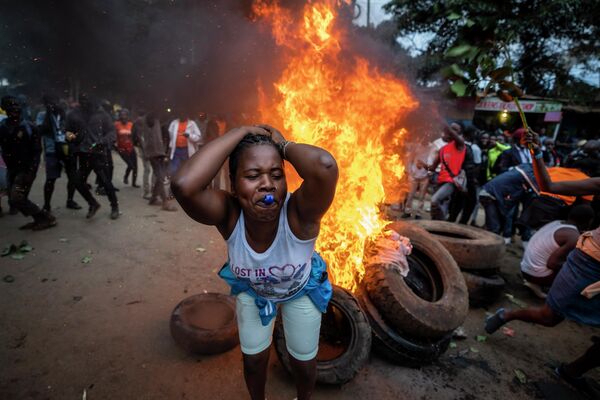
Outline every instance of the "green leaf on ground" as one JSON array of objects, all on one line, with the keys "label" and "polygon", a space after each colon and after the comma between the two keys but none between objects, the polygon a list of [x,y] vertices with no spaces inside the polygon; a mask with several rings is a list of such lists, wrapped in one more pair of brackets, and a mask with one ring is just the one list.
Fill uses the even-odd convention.
[{"label": "green leaf on ground", "polygon": [[91,262],[93,258],[89,256],[86,256],[81,259],[81,263],[87,264]]},{"label": "green leaf on ground", "polygon": [[458,347],[457,346],[456,342],[450,342],[449,347],[449,348],[453,349]]},{"label": "green leaf on ground", "polygon": [[487,338],[487,336],[483,335],[478,335],[476,338],[477,341],[480,342],[486,342]]},{"label": "green leaf on ground", "polygon": [[32,252],[33,248],[27,241],[23,240],[20,244],[19,247],[19,251],[22,253]]},{"label": "green leaf on ground", "polygon": [[11,258],[17,260],[21,260],[25,258],[25,255],[20,253],[15,253],[11,255]]},{"label": "green leaf on ground", "polygon": [[470,351],[474,353],[479,353],[479,350],[478,349],[474,347],[470,347]]},{"label": "green leaf on ground", "polygon": [[453,12],[452,12],[448,15],[447,19],[451,21],[460,19],[462,16],[460,14]]},{"label": "green leaf on ground", "polygon": [[519,381],[520,383],[525,384],[527,383],[527,377],[523,371],[519,369],[514,369],[514,373],[516,377]]}]

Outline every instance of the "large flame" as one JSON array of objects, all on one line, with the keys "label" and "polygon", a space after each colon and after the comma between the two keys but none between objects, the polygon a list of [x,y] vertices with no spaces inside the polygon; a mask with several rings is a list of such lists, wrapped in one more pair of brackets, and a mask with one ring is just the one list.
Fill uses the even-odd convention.
[{"label": "large flame", "polygon": [[[345,4],[332,0],[312,1],[304,6],[302,20],[295,19],[290,11],[280,6],[276,0],[257,0],[252,7],[257,19],[269,21],[276,44],[281,47],[285,64],[284,72],[275,85],[276,93],[275,99],[267,99],[262,89],[260,110],[263,121],[281,121],[286,139],[316,145],[326,149],[336,158],[340,173],[336,196],[331,208],[323,219],[317,249],[328,263],[330,277],[334,283],[352,289],[364,272],[363,263],[364,244],[368,237],[379,234],[387,223],[380,215],[379,206],[387,197],[397,199],[405,171],[399,154],[407,131],[399,127],[404,116],[419,105],[412,96],[407,84],[389,74],[381,73],[363,58],[349,54],[345,49],[346,32],[336,24],[337,15]],[[288,177],[292,191],[299,181]]]}]

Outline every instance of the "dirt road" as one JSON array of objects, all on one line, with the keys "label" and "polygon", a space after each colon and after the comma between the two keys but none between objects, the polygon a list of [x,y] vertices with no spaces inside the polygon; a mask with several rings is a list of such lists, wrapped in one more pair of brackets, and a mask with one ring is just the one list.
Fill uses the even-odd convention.
[{"label": "dirt road", "polygon": [[[182,212],[168,213],[146,204],[140,190],[121,184],[123,165],[116,155],[115,178],[122,214],[116,222],[107,218],[110,209],[106,197],[100,198],[103,207],[92,220],[85,220],[85,210],[72,211],[65,208],[65,179],[58,180],[54,203],[58,226],[42,232],[23,232],[16,228],[27,221],[23,216],[6,216],[0,219],[0,247],[26,240],[35,248],[22,259],[0,258],[0,399],[81,399],[85,390],[87,399],[248,399],[244,385],[239,347],[221,355],[207,357],[189,356],[179,349],[170,337],[168,323],[172,308],[185,296],[206,291],[227,292],[226,286],[215,274],[226,258],[224,243],[215,229],[195,223]],[[464,326],[469,338],[455,341],[457,347],[448,350],[436,364],[422,369],[410,369],[389,364],[373,354],[368,364],[353,381],[340,387],[318,386],[314,399],[520,399],[542,397],[546,387],[561,399],[564,389],[552,376],[550,365],[573,359],[590,345],[589,337],[598,331],[569,322],[550,329],[519,323],[509,324],[517,332],[513,338],[498,333],[481,342],[476,340],[476,335],[485,335],[482,328],[485,310],[472,310]],[[273,351],[270,363],[267,396],[270,400],[292,399],[296,396],[292,379],[282,368]],[[503,261],[502,273],[509,279],[508,293],[529,304],[542,304],[521,286],[517,277],[519,249],[511,246]],[[31,198],[41,204],[44,171],[40,170]],[[528,378],[525,384],[516,379],[515,369],[521,369]],[[504,297],[491,310],[498,306],[515,307]],[[600,370],[589,375],[599,381]],[[1,279],[9,275],[15,279],[12,283]]]}]

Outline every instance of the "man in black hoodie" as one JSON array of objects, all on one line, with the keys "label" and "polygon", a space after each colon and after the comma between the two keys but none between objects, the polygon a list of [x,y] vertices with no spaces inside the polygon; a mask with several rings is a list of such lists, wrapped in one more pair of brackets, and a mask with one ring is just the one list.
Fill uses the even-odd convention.
[{"label": "man in black hoodie", "polygon": [[[106,153],[111,147],[115,140],[115,129],[110,116],[95,103],[89,96],[84,94],[80,96],[80,106],[69,113],[66,121],[67,140],[77,143],[79,156],[79,180],[85,183],[92,170],[94,171],[105,189],[111,205],[110,219],[117,219],[119,215],[118,201],[112,183],[107,174],[107,166],[108,162]],[[91,218],[101,206],[86,189],[82,194],[89,204],[87,218]]]},{"label": "man in black hoodie", "polygon": [[1,107],[7,112],[7,118],[0,123],[0,147],[2,151],[2,155],[7,167],[9,200],[10,205],[26,216],[32,216],[34,220],[19,229],[27,229],[40,230],[49,228],[56,225],[56,219],[48,213],[42,210],[34,203],[29,200],[28,196],[39,166],[41,153],[41,142],[39,133],[36,127],[30,122],[22,119],[22,109],[18,99],[12,96],[6,96],[1,99]]}]

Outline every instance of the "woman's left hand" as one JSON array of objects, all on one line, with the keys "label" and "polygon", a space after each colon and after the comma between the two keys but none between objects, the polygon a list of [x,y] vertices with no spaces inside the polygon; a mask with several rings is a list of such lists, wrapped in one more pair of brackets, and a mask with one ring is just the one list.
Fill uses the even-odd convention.
[{"label": "woman's left hand", "polygon": [[269,125],[265,124],[259,124],[261,125],[256,125],[264,129],[270,133],[273,140],[276,144],[283,142],[287,141],[286,140],[283,136],[280,131],[279,131],[275,128]]}]

